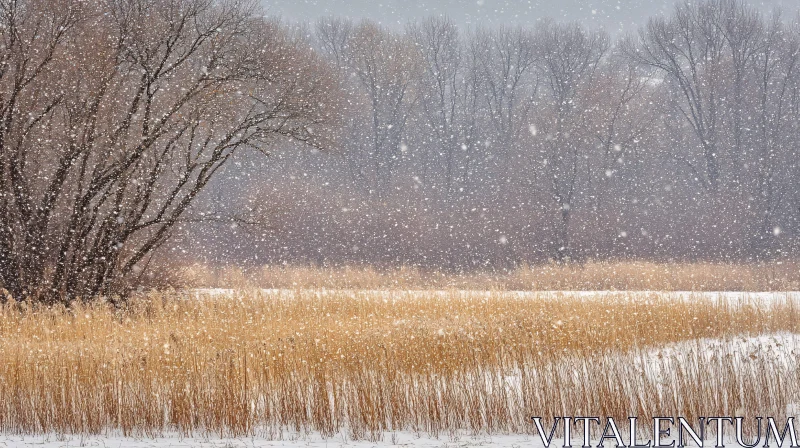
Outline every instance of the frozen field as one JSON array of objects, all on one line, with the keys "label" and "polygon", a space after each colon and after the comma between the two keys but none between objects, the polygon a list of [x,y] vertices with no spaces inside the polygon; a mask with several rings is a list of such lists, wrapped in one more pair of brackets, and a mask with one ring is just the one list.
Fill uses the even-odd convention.
[{"label": "frozen field", "polygon": [[[775,302],[800,301],[800,291],[778,292],[704,291],[700,292],[690,291],[492,291],[470,290],[355,290],[327,289],[262,289],[257,291],[266,298],[272,297],[285,299],[294,297],[299,293],[317,295],[321,297],[329,295],[349,295],[355,297],[397,300],[438,297],[488,298],[533,299],[540,299],[544,298],[557,299],[565,297],[587,299],[620,299],[627,300],[652,298],[678,300],[706,300],[716,302],[722,301],[735,304],[748,303],[767,305]],[[253,290],[241,290],[215,288],[211,289],[196,289],[184,292],[187,297],[198,299],[252,294]]]},{"label": "frozen field", "polygon": [[452,438],[448,437],[436,439],[416,435],[406,432],[384,434],[384,440],[375,442],[361,441],[350,441],[343,437],[325,440],[316,435],[296,436],[280,441],[268,440],[261,437],[232,439],[220,438],[189,438],[169,437],[149,439],[95,436],[79,437],[8,436],[0,441],[0,447],[10,447],[65,448],[72,447],[137,448],[244,448],[254,447],[321,448],[346,447],[351,448],[394,447],[445,448],[492,447],[511,448],[541,446],[541,442],[535,436],[519,435],[481,436],[482,437],[465,436]]},{"label": "frozen field", "polygon": [[[288,432],[277,434],[262,434],[257,432],[255,437],[239,438],[226,438],[212,435],[188,437],[168,434],[153,438],[141,437],[123,437],[117,434],[97,435],[7,435],[0,437],[0,447],[68,448],[72,447],[137,448],[197,447],[204,448],[241,448],[254,447],[321,448],[338,447],[357,448],[380,447],[416,447],[439,448],[496,447],[502,448],[543,446],[537,434],[509,434],[477,435],[466,433],[450,434],[436,438],[423,433],[415,433],[407,431],[385,432],[380,440],[351,440],[344,430],[332,437],[324,438],[315,433],[300,434]],[[800,334],[780,333],[749,337],[738,337],[723,339],[698,339],[631,354],[635,371],[660,383],[669,383],[679,364],[691,359],[711,362],[720,357],[729,358],[733,365],[741,369],[752,368],[750,361],[757,358],[762,366],[791,369],[799,364]],[[505,387],[513,394],[518,392],[519,377],[510,372],[505,380]],[[785,411],[787,416],[797,416],[800,411],[800,405],[790,404]],[[563,442],[555,439],[551,447],[560,447]],[[612,447],[614,442],[608,442],[607,446]],[[734,441],[730,446],[737,446]]]},{"label": "frozen field", "polygon": [[[29,437],[11,436],[0,440],[1,447],[61,448],[220,448],[275,448],[279,447],[292,448],[375,448],[388,447],[429,448],[482,448],[486,447],[509,448],[543,448],[538,436],[516,435],[484,436],[466,436],[436,439],[421,437],[408,433],[394,433],[394,442],[391,434],[386,434],[383,441],[372,442],[364,441],[325,440],[315,436],[306,436],[284,441],[270,441],[256,437],[244,439],[185,438],[169,437],[149,439],[141,439],[97,436],[81,438]],[[550,447],[560,447],[562,442],[555,439]],[[725,444],[731,447],[738,446],[734,440]],[[614,446],[612,442],[605,445],[610,448]]]}]

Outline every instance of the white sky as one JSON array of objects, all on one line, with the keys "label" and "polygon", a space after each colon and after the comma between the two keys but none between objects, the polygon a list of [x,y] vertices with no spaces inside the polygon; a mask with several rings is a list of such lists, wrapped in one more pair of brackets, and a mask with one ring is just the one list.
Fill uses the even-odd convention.
[{"label": "white sky", "polygon": [[[671,0],[261,0],[268,14],[281,16],[291,21],[314,20],[321,16],[344,16],[357,19],[367,17],[388,25],[404,25],[408,20],[434,15],[448,15],[461,26],[479,23],[496,25],[505,24],[531,23],[546,16],[560,20],[576,20],[588,25],[601,26],[613,34],[636,30],[649,16],[671,11],[675,2]],[[800,0],[750,0],[751,4],[766,10],[775,6],[781,6],[786,14],[794,16],[800,7]]]}]

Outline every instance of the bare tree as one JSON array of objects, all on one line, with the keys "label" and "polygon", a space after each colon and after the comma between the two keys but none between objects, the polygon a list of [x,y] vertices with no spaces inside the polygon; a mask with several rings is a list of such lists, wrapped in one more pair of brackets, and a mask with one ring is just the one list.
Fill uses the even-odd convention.
[{"label": "bare tree", "polygon": [[458,29],[452,21],[446,18],[431,18],[422,22],[409,25],[408,33],[414,41],[421,55],[423,67],[420,83],[420,106],[427,127],[431,133],[435,154],[444,152],[445,182],[444,191],[446,196],[452,195],[454,191],[456,172],[456,159],[466,139],[463,134],[468,128],[463,125],[462,118],[469,109],[463,108],[462,99],[468,87],[463,78],[463,50]]},{"label": "bare tree", "polygon": [[265,151],[278,135],[316,145],[321,144],[329,109],[324,107],[329,76],[303,43],[289,38],[279,24],[258,18],[252,6],[245,1],[181,0],[48,1],[6,0],[0,4],[0,38],[3,43],[0,65],[0,192],[0,210],[4,224],[0,230],[0,282],[14,297],[39,299],[51,302],[123,293],[126,282],[169,237],[209,181],[236,152],[247,147]]},{"label": "bare tree", "polygon": [[[341,69],[354,78],[355,83],[346,85],[348,100],[356,105],[352,110],[350,140],[360,143],[360,147],[346,155],[355,179],[368,187],[369,192],[385,197],[390,186],[392,175],[402,156],[401,145],[408,120],[417,103],[418,93],[414,84],[417,79],[421,64],[416,47],[408,36],[390,31],[375,23],[365,20],[355,26],[344,20],[335,19],[319,21],[317,25],[317,36],[328,55],[341,62]],[[368,110],[368,117],[362,121],[358,115],[363,110]],[[363,121],[367,123],[366,130],[362,125]]]},{"label": "bare tree", "polygon": [[800,76],[800,36],[795,25],[789,28],[782,21],[777,13],[765,31],[759,52],[754,56],[753,73],[756,83],[757,98],[754,105],[757,131],[752,146],[757,149],[747,162],[755,167],[752,171],[755,175],[754,228],[751,232],[751,252],[758,257],[774,256],[777,224],[776,220],[780,202],[787,198],[793,186],[791,179],[795,176],[785,169],[795,163],[798,155],[791,148],[797,144],[798,127],[796,118],[792,116],[792,97],[797,95],[797,81]]},{"label": "bare tree", "polygon": [[349,59],[347,54],[350,38],[352,37],[354,26],[351,21],[339,18],[322,18],[317,21],[315,28],[316,40],[319,44],[323,52],[332,58],[337,68],[344,69],[348,66]]},{"label": "bare tree", "polygon": [[537,30],[536,39],[539,55],[539,70],[544,80],[547,100],[551,106],[542,122],[542,131],[545,135],[544,142],[544,166],[549,180],[551,193],[558,209],[553,255],[557,261],[564,261],[571,257],[569,231],[582,156],[590,144],[590,137],[580,131],[584,126],[587,116],[585,106],[580,95],[585,86],[590,83],[601,60],[609,48],[609,39],[605,33],[588,31],[576,24],[558,24],[550,22],[544,24]]},{"label": "bare tree", "polygon": [[617,205],[621,190],[628,186],[635,190],[642,190],[635,184],[638,180],[630,168],[632,164],[641,161],[642,150],[655,144],[651,137],[659,116],[652,105],[658,91],[657,84],[653,82],[652,71],[632,63],[615,53],[603,63],[589,83],[585,84],[581,90],[583,112],[586,116],[583,125],[583,132],[594,137],[584,154],[585,166],[582,170],[585,179],[581,187],[585,201],[590,206],[591,228],[581,228],[581,233],[595,233],[590,242],[592,256],[597,257],[609,256],[609,247],[603,248],[603,232],[616,240],[621,219]]},{"label": "bare tree", "polygon": [[508,152],[515,144],[521,132],[527,129],[526,119],[532,105],[538,85],[533,70],[536,60],[536,54],[531,30],[520,28],[501,28],[494,30],[479,29],[473,37],[476,47],[477,62],[480,68],[481,81],[489,122],[497,136],[494,143],[500,153]]},{"label": "bare tree", "polygon": [[740,0],[720,0],[718,8],[721,10],[719,27],[722,31],[730,52],[731,64],[731,70],[733,75],[732,92],[733,99],[731,112],[733,116],[732,130],[734,141],[732,152],[732,165],[737,172],[733,182],[737,182],[742,174],[741,168],[742,164],[745,127],[743,122],[745,111],[745,93],[749,74],[757,57],[764,49],[763,23],[761,15],[754,10],[751,6]]},{"label": "bare tree", "polygon": [[726,41],[721,25],[724,8],[719,0],[696,4],[689,2],[678,5],[672,17],[667,19],[661,17],[652,19],[640,33],[638,41],[628,40],[621,45],[630,60],[659,69],[665,74],[668,82],[674,82],[684,99],[678,106],[679,111],[685,118],[696,135],[702,150],[703,168],[699,168],[687,156],[675,155],[684,161],[706,188],[716,190],[719,186],[721,171],[719,140],[720,112],[720,87],[724,78],[723,61]]}]

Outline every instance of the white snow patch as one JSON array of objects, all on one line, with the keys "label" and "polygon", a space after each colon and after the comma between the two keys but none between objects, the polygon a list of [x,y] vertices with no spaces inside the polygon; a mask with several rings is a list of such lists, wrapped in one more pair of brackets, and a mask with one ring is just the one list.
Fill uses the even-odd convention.
[{"label": "white snow patch", "polygon": [[[800,301],[800,291],[781,292],[693,291],[500,291],[478,290],[375,290],[329,289],[262,289],[258,291],[266,298],[290,299],[299,294],[312,294],[321,297],[333,295],[349,295],[354,298],[402,300],[425,297],[490,298],[533,299],[551,299],[578,298],[586,300],[619,299],[627,300],[657,298],[663,300],[696,301],[703,300],[736,304],[752,304],[764,306],[789,301]],[[237,297],[250,294],[246,291],[220,288],[207,288],[187,290],[188,296],[198,299],[209,298],[217,298],[222,296]]]},{"label": "white snow patch", "polygon": [[541,447],[542,445],[537,436],[523,435],[463,436],[433,438],[420,436],[410,432],[384,433],[382,440],[377,442],[361,441],[351,441],[344,434],[327,439],[315,434],[290,436],[283,440],[271,440],[261,437],[233,438],[182,438],[177,436],[154,438],[128,438],[117,436],[12,436],[0,437],[0,447],[17,448],[27,447],[48,448],[87,447],[120,448],[251,448],[268,447],[302,448],[330,448],[335,447],[358,448],[386,447],[447,448],[497,447],[502,448],[523,447]]}]

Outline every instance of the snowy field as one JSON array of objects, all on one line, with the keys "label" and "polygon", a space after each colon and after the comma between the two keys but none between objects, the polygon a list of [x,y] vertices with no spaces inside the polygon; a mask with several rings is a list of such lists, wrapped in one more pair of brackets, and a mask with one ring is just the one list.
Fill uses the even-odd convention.
[{"label": "snowy field", "polygon": [[[383,440],[374,442],[362,441],[349,441],[344,438],[326,440],[314,435],[300,436],[282,441],[272,441],[257,437],[244,439],[208,438],[188,438],[166,437],[147,439],[97,436],[85,437],[33,437],[9,436],[0,440],[0,447],[73,448],[195,448],[271,448],[275,447],[296,448],[375,448],[388,447],[429,448],[482,448],[486,447],[509,448],[544,448],[538,436],[522,435],[468,436],[448,437],[437,439],[423,437],[406,432],[386,433]],[[561,447],[563,443],[561,440],[552,440],[551,448]],[[734,447],[738,446],[735,441],[726,439],[726,446]],[[614,442],[608,442],[604,445],[609,448],[614,446]]]},{"label": "snowy field", "polygon": [[[351,448],[394,447],[458,448],[483,447],[515,448],[520,447],[543,447],[538,434],[508,434],[478,435],[466,433],[450,434],[436,438],[423,433],[404,431],[384,433],[381,440],[370,441],[362,440],[352,441],[344,430],[332,437],[324,438],[314,433],[301,434],[288,432],[270,435],[257,433],[255,437],[239,438],[226,438],[212,435],[188,437],[166,434],[155,438],[137,437],[123,437],[119,434],[93,435],[0,435],[0,447],[62,448],[73,447],[136,448],[198,447],[205,448],[238,448],[257,447],[318,448],[341,447]],[[749,337],[737,337],[725,339],[698,339],[640,352],[633,354],[637,371],[660,381],[669,381],[673,363],[678,362],[688,354],[696,353],[699,359],[711,360],[714,356],[731,356],[735,366],[744,368],[750,359],[755,357],[773,366],[783,366],[790,368],[797,365],[800,345],[800,334],[780,333]],[[800,405],[792,404],[786,408],[786,414],[796,416],[800,413]],[[506,387],[513,388],[519,381],[513,374],[506,377]],[[552,448],[562,446],[563,441],[553,440]],[[610,441],[605,446],[614,446]],[[573,440],[573,445],[581,443]],[[738,446],[733,441],[730,446]]]},{"label": "snowy field", "polygon": [[350,441],[344,436],[325,440],[316,435],[292,436],[280,441],[270,440],[261,437],[233,439],[219,438],[190,438],[168,437],[148,439],[138,438],[127,438],[111,436],[66,437],[50,436],[8,436],[0,441],[0,447],[26,447],[49,448],[86,447],[121,448],[238,448],[261,447],[312,448],[331,448],[338,447],[357,448],[390,447],[447,448],[489,447],[513,448],[520,447],[533,447],[542,445],[537,436],[523,435],[473,436],[447,437],[436,439],[405,432],[386,433],[381,441],[374,442],[364,441]]},{"label": "snowy field", "polygon": [[[780,292],[720,291],[558,291],[516,291],[454,290],[358,290],[323,289],[262,289],[258,291],[266,298],[272,297],[286,299],[293,297],[299,293],[317,295],[321,297],[328,295],[349,295],[353,297],[399,300],[411,298],[451,297],[478,298],[484,297],[530,299],[539,299],[546,298],[557,299],[566,297],[586,299],[644,299],[652,297],[662,300],[706,300],[716,302],[721,301],[733,304],[751,303],[767,306],[771,303],[800,300],[800,291]],[[198,299],[249,294],[253,291],[218,288],[196,289],[185,292],[186,297]]]}]

